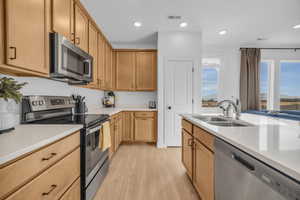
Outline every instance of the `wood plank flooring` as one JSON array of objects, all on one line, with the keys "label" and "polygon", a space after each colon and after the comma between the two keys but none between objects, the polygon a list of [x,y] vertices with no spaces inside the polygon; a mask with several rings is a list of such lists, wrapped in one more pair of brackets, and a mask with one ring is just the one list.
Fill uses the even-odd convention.
[{"label": "wood plank flooring", "polygon": [[113,157],[109,173],[103,183],[94,200],[200,200],[190,181],[185,173],[185,170],[181,162],[181,149],[177,148],[157,149],[154,145],[144,144],[129,144],[125,145],[121,145],[119,150]]}]

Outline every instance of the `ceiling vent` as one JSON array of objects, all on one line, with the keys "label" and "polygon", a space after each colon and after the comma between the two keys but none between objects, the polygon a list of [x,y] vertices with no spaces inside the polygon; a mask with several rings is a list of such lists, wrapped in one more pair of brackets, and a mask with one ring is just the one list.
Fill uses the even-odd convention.
[{"label": "ceiling vent", "polygon": [[167,17],[169,18],[167,19],[174,20],[180,20],[181,18],[181,16],[171,15]]}]

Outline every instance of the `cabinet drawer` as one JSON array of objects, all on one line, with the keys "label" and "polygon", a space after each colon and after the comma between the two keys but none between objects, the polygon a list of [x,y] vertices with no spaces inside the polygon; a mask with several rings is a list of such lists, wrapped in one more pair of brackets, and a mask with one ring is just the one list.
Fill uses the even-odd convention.
[{"label": "cabinet drawer", "polygon": [[80,145],[80,136],[79,131],[55,143],[50,145],[27,156],[11,164],[0,169],[0,199],[18,188],[23,185],[34,177],[38,174],[46,169],[65,156],[76,148]]},{"label": "cabinet drawer", "polygon": [[143,118],[148,117],[155,117],[155,112],[135,112],[135,117],[139,117]]},{"label": "cabinet drawer", "polygon": [[80,148],[77,148],[76,150],[37,177],[13,194],[6,199],[8,200],[56,200],[60,198],[77,178],[80,176]]},{"label": "cabinet drawer", "polygon": [[204,130],[196,126],[193,127],[194,131],[194,137],[197,139],[208,148],[212,151],[214,152],[214,136],[213,136]]},{"label": "cabinet drawer", "polygon": [[80,179],[79,177],[76,181],[63,196],[60,200],[80,200],[81,192],[80,183]]},{"label": "cabinet drawer", "polygon": [[193,125],[189,122],[183,119],[182,122],[182,128],[191,134],[193,134]]}]

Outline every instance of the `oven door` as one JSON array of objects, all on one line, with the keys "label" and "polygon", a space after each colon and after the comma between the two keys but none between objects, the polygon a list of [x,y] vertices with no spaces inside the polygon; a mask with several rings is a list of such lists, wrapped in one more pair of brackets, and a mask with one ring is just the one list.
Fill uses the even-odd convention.
[{"label": "oven door", "polygon": [[57,33],[51,33],[50,37],[51,41],[51,77],[56,79],[67,80],[68,82],[79,83],[87,83],[93,80],[92,70],[93,72],[93,59],[90,55],[79,48],[62,36]]},{"label": "oven door", "polygon": [[102,125],[96,125],[96,126],[88,128],[87,127],[86,133],[86,137],[85,150],[86,148],[85,155],[85,168],[86,186],[90,182],[95,175],[99,169],[103,164],[108,154],[106,155],[105,151],[103,152],[100,148],[103,131]]}]

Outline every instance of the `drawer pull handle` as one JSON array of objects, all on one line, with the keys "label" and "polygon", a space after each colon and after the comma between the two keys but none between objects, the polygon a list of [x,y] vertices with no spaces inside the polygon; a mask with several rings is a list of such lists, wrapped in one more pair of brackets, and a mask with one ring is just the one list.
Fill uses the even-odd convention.
[{"label": "drawer pull handle", "polygon": [[9,58],[11,60],[13,60],[17,58],[17,48],[15,47],[10,47],[10,49],[14,51],[14,56]]},{"label": "drawer pull handle", "polygon": [[48,157],[44,158],[42,158],[42,161],[47,161],[51,159],[52,158],[58,154],[55,153],[50,153],[52,154]]},{"label": "drawer pull handle", "polygon": [[43,196],[46,196],[50,194],[50,193],[58,186],[54,184],[52,185],[51,186],[51,187],[49,191],[47,192],[42,193]]}]

